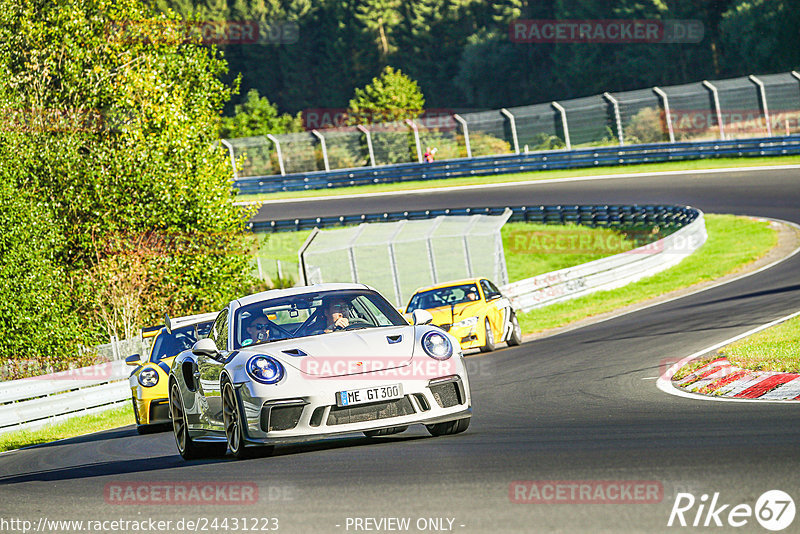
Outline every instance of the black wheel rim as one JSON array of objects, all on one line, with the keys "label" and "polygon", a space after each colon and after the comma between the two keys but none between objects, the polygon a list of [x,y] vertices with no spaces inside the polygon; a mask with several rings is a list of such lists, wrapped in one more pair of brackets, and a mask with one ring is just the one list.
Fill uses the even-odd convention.
[{"label": "black wheel rim", "polygon": [[230,385],[226,385],[223,394],[223,413],[226,435],[231,451],[235,453],[239,450],[240,444],[240,434],[238,417],[233,389]]},{"label": "black wheel rim", "polygon": [[174,432],[178,448],[181,453],[185,451],[186,443],[186,433],[187,431],[177,384],[173,384],[171,392],[170,401],[171,412]]}]

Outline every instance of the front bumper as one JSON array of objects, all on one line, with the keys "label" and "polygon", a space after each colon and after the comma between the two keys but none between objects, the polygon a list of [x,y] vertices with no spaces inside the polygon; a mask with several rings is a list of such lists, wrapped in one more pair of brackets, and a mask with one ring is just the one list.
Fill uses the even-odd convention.
[{"label": "front bumper", "polygon": [[369,387],[377,384],[362,376],[355,379],[316,379],[306,391],[314,391],[308,395],[278,398],[263,394],[270,389],[250,382],[237,385],[236,389],[240,410],[247,420],[246,439],[249,443],[270,444],[309,441],[334,435],[416,424],[431,424],[471,417],[472,413],[468,382],[464,373],[428,380],[402,380],[403,395],[401,399],[344,407],[336,406],[336,392]]},{"label": "front bumper", "polygon": [[135,400],[137,408],[139,412],[139,425],[145,425],[162,424],[171,422],[169,411],[169,400],[166,398],[147,398]]},{"label": "front bumper", "polygon": [[450,327],[448,332],[458,340],[462,349],[466,349],[477,348],[483,346],[484,342],[480,339],[477,325],[471,325],[473,326],[459,327]]}]

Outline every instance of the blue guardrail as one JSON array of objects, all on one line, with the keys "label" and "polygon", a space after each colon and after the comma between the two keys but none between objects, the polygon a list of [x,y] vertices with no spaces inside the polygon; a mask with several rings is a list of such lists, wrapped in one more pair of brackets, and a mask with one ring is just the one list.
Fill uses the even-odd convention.
[{"label": "blue guardrail", "polygon": [[234,187],[242,194],[252,194],[325,189],[351,186],[488,175],[545,170],[579,168],[703,159],[709,158],[775,156],[800,154],[800,135],[793,136],[704,142],[686,142],[587,148],[568,151],[552,151],[456,159],[430,163],[410,163],[339,170],[240,178],[234,182]]},{"label": "blue guardrail", "polygon": [[354,215],[251,222],[250,227],[255,232],[270,232],[293,231],[317,228],[327,228],[356,225],[363,223],[390,222],[394,221],[428,219],[440,216],[474,215],[479,214],[500,215],[507,209],[513,211],[509,221],[520,221],[549,224],[563,224],[572,223],[587,226],[602,226],[632,228],[650,228],[657,226],[662,229],[676,229],[693,221],[699,215],[696,209],[686,206],[656,205],[540,205],[528,206],[487,207],[390,212]]}]

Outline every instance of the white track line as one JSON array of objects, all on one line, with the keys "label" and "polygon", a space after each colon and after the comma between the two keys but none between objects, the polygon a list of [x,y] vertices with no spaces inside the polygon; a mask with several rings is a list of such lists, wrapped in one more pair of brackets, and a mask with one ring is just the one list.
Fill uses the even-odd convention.
[{"label": "white track line", "polygon": [[235,202],[234,205],[261,205],[334,200],[390,196],[429,194],[435,192],[442,192],[512,187],[527,185],[541,185],[582,181],[636,178],[644,177],[707,174],[785,170],[793,170],[800,169],[800,163],[790,165],[762,166],[713,169],[662,171],[642,173],[611,174],[522,181],[456,186],[447,186],[400,191],[395,191],[327,196],[292,198]]},{"label": "white track line", "polygon": [[795,401],[758,399],[737,399],[720,397],[706,396],[687,392],[676,387],[672,384],[671,377],[684,365],[697,358],[734,342],[791,319],[800,315],[800,310],[791,314],[762,325],[701,350],[682,359],[667,370],[663,375],[659,377],[656,384],[659,390],[675,396],[697,400],[719,401],[726,402],[786,403]]}]

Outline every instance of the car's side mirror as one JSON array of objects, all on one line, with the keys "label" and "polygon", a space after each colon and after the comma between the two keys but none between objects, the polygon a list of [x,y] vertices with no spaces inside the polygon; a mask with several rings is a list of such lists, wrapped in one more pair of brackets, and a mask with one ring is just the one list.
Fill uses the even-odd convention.
[{"label": "car's side mirror", "polygon": [[139,354],[135,354],[129,356],[125,358],[125,363],[130,366],[136,366],[140,364],[141,357]]},{"label": "car's side mirror", "polygon": [[422,309],[417,309],[412,312],[413,325],[423,325],[430,324],[433,320],[433,316],[429,311]]},{"label": "car's side mirror", "polygon": [[192,348],[192,353],[197,356],[205,356],[213,358],[219,354],[219,351],[214,341],[210,338],[205,338],[196,342]]}]

